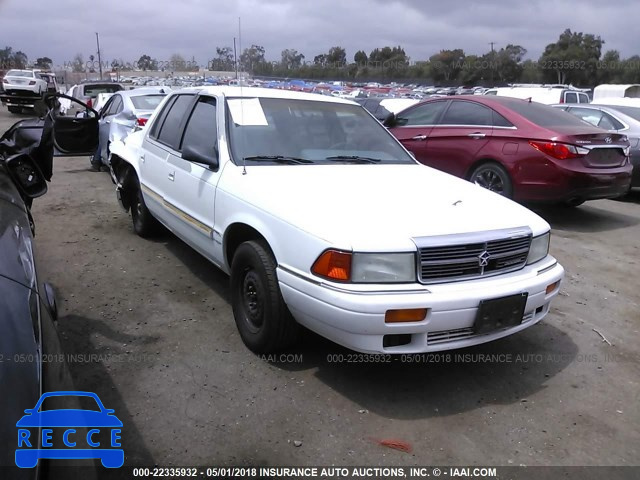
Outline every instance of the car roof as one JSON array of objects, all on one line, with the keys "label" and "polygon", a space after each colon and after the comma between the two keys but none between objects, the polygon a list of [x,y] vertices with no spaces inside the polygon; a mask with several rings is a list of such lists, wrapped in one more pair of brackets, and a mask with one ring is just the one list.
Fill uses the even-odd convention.
[{"label": "car roof", "polygon": [[196,93],[214,95],[219,95],[227,97],[253,98],[257,97],[262,98],[287,99],[305,100],[330,103],[357,105],[357,103],[348,99],[318,94],[257,87],[223,86],[205,86],[201,87],[190,87],[171,91],[171,93]]}]

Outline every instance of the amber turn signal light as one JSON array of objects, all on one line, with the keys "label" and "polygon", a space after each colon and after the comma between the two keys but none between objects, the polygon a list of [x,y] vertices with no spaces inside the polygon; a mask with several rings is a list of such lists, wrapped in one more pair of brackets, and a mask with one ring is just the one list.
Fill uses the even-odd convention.
[{"label": "amber turn signal light", "polygon": [[548,294],[552,292],[559,286],[560,282],[561,281],[558,281],[554,283],[547,286],[546,289],[546,294]]},{"label": "amber turn signal light", "polygon": [[417,322],[421,321],[425,319],[427,314],[427,308],[420,308],[418,309],[410,309],[392,310],[388,310],[385,314],[385,323],[394,323]]},{"label": "amber turn signal light", "polygon": [[311,270],[316,275],[332,280],[345,282],[350,280],[351,276],[351,268],[352,254],[348,252],[344,252],[335,250],[326,250],[314,263]]}]

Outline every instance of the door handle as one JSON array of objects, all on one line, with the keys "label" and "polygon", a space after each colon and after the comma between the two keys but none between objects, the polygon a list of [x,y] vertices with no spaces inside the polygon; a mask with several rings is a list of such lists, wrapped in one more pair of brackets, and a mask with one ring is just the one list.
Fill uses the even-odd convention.
[{"label": "door handle", "polygon": [[168,174],[168,179],[173,182],[175,179],[175,172],[172,172]]},{"label": "door handle", "polygon": [[417,135],[413,137],[412,136],[411,140],[418,141],[423,141],[427,139],[427,136],[425,135]]},{"label": "door handle", "polygon": [[486,134],[478,132],[474,133],[468,134],[468,138],[469,137],[476,139],[481,139],[486,137]]},{"label": "door handle", "polygon": [[143,153],[139,158],[142,163],[146,162],[145,161],[145,156]]}]

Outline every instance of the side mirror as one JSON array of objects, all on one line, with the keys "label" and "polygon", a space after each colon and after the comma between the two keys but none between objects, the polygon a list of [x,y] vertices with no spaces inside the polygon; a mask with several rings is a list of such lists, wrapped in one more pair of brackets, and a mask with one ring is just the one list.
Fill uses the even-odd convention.
[{"label": "side mirror", "polygon": [[31,156],[23,153],[9,157],[5,160],[5,165],[13,181],[24,196],[31,199],[39,197],[43,195],[47,192],[47,186],[45,178],[39,167]]},{"label": "side mirror", "polygon": [[397,123],[397,117],[395,113],[390,113],[384,120],[382,123],[385,127],[389,128],[393,128]]},{"label": "side mirror", "polygon": [[75,115],[76,118],[87,118],[88,116],[88,112],[86,111],[77,111]]},{"label": "side mirror", "polygon": [[215,169],[219,167],[218,152],[217,147],[214,146],[214,150],[213,155],[204,153],[197,148],[191,145],[187,145],[183,148],[182,155],[182,159],[189,161],[206,165]]}]

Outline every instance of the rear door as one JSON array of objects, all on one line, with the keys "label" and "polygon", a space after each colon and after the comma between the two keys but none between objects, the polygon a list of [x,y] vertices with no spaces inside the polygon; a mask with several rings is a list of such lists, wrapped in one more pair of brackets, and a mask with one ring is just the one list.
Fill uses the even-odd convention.
[{"label": "rear door", "polygon": [[389,130],[407,149],[414,154],[417,160],[426,165],[433,166],[431,158],[427,149],[427,140],[437,122],[446,108],[449,100],[439,100],[426,102],[405,110],[397,115],[395,125]]},{"label": "rear door", "polygon": [[462,178],[478,157],[479,152],[485,147],[492,137],[493,129],[493,110],[479,103],[466,100],[452,100],[438,123],[431,131],[427,143],[426,153],[429,165]]},{"label": "rear door", "polygon": [[174,217],[167,211],[165,200],[167,182],[170,171],[167,162],[169,155],[178,153],[186,119],[196,96],[192,94],[179,94],[172,97],[166,102],[150,127],[149,133],[145,137],[139,164],[140,174],[140,182],[145,202],[154,215],[172,228],[175,224]]}]

